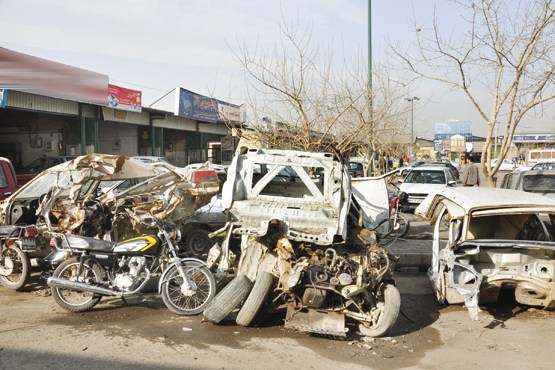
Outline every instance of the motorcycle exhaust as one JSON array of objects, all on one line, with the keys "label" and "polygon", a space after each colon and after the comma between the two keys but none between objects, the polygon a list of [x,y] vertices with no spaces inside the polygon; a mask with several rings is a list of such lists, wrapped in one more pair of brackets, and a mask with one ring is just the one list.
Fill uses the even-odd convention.
[{"label": "motorcycle exhaust", "polygon": [[72,281],[67,279],[63,279],[55,277],[48,277],[47,282],[48,286],[53,287],[62,288],[92,293],[101,295],[106,296],[121,296],[121,293],[116,292],[112,290],[91,285],[84,283]]}]

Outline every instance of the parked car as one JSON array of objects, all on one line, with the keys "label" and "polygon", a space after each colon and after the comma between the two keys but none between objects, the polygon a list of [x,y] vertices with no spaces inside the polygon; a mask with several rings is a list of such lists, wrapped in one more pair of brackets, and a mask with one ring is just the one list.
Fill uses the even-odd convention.
[{"label": "parked car", "polygon": [[555,170],[555,162],[540,162],[538,163],[536,163],[532,168],[531,166],[531,170]]},{"label": "parked car", "polygon": [[448,161],[431,161],[427,162],[419,163],[413,166],[413,168],[416,168],[424,166],[429,167],[443,167],[447,168],[451,171],[453,176],[458,180],[459,178],[459,170],[453,165]]},{"label": "parked car", "polygon": [[42,156],[34,160],[28,165],[16,171],[18,184],[20,186],[24,185],[40,173],[47,169],[76,158],[75,156],[62,156],[52,157]]},{"label": "parked car", "polygon": [[348,172],[353,178],[360,177],[364,177],[364,164],[360,162],[356,161],[348,161],[346,164]]},{"label": "parked car", "polygon": [[415,161],[406,166],[405,166],[400,169],[400,173],[401,177],[405,177],[413,168],[421,166],[431,162],[428,160],[417,160],[419,161]]},{"label": "parked car", "polygon": [[[517,302],[550,310],[555,309],[555,244],[554,239],[555,201],[539,195],[497,188],[473,188],[460,187],[444,189],[427,197],[416,210],[415,214],[431,222],[434,226],[432,261],[428,274],[438,302],[445,304],[465,304],[472,319],[477,320],[481,304],[496,302],[502,289],[511,289]],[[449,223],[447,242],[440,241],[440,231],[444,223]]]},{"label": "parked car", "polygon": [[15,171],[11,162],[8,158],[0,157],[0,201],[1,201],[13,194],[17,189],[18,184]]},{"label": "parked car", "polygon": [[[503,159],[499,168],[499,170],[504,171],[512,171],[516,169],[517,167],[516,163],[514,163],[511,161],[507,159]],[[496,165],[499,159],[493,159],[491,162],[491,167],[497,166]]]},{"label": "parked car", "polygon": [[553,198],[555,198],[555,170],[531,170],[527,171],[506,173],[499,188],[508,189],[519,190],[538,194]]},{"label": "parked car", "polygon": [[399,191],[404,192],[408,194],[407,204],[403,209],[411,210],[415,208],[431,193],[446,187],[456,185],[456,180],[450,169],[446,167],[434,166],[424,166],[415,168],[408,173],[404,180],[400,180]]}]

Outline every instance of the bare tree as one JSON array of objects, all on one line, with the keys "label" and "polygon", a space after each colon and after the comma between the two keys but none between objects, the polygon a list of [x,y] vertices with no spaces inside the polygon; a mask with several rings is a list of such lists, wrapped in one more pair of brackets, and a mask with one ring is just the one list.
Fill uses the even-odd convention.
[{"label": "bare tree", "polygon": [[[480,166],[490,186],[495,186],[494,179],[502,161],[498,160],[495,166],[491,167],[492,153],[492,140],[496,124],[500,124],[503,129],[503,137],[499,158],[504,158],[509,151],[516,128],[526,114],[542,114],[547,106],[552,104],[555,97],[554,73],[555,69],[553,33],[554,35],[555,8],[552,0],[513,1],[493,0],[478,0],[473,2],[453,1],[467,12],[468,29],[462,41],[454,41],[442,32],[435,16],[431,33],[417,28],[418,51],[413,54],[394,51],[408,69],[418,76],[444,83],[463,92],[478,112],[487,126],[487,136]],[[481,99],[480,94],[489,90],[487,99]]]},{"label": "bare tree", "polygon": [[[299,31],[297,27],[282,21],[280,28],[281,39],[269,50],[250,49],[243,43],[232,52],[245,71],[247,86],[249,117],[248,129],[242,131],[242,135],[258,142],[265,142],[269,147],[313,151],[327,150],[332,144],[343,156],[360,150],[364,153],[369,143],[374,151],[394,140],[407,140],[407,106],[402,102],[407,87],[377,71],[374,75],[374,87],[371,93],[368,88],[367,69],[361,58],[350,63],[344,59],[341,68],[334,68],[332,46],[324,48],[312,45],[310,29]],[[370,106],[373,111],[373,119],[371,123]]]}]

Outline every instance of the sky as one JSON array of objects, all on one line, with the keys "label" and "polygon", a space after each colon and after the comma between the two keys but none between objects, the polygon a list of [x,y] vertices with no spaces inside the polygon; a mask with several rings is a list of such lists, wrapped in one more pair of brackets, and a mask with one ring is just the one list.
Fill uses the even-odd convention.
[{"label": "sky", "polygon": [[[243,72],[231,53],[239,43],[265,48],[272,47],[279,37],[279,25],[282,19],[288,22],[295,20],[300,26],[312,28],[312,42],[324,45],[332,45],[348,59],[367,55],[368,35],[368,1],[358,0],[246,0],[239,1],[205,0],[0,0],[0,47],[109,75],[110,83],[143,91],[143,106],[148,106],[178,86],[236,104],[245,103]],[[375,64],[387,63],[387,44],[407,46],[414,40],[415,28],[430,27],[434,10],[447,31],[455,35],[464,28],[464,20],[449,0],[374,0],[372,4],[372,57]],[[414,131],[417,136],[432,138],[435,123],[451,119],[472,121],[475,135],[485,135],[485,125],[474,109],[460,93],[454,92],[443,86],[423,81],[414,85],[410,95],[420,98],[414,105]],[[538,118],[530,118],[522,122],[519,132],[555,132],[554,115],[550,113]],[[173,110],[173,93],[152,106],[159,109]]]}]

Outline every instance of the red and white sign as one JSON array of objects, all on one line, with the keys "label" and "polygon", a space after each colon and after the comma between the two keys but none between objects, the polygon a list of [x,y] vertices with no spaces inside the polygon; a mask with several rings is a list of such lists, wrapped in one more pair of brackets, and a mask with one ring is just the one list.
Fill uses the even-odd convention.
[{"label": "red and white sign", "polygon": [[142,91],[133,90],[110,84],[108,86],[108,106],[116,109],[137,112],[142,112]]}]

